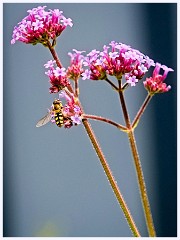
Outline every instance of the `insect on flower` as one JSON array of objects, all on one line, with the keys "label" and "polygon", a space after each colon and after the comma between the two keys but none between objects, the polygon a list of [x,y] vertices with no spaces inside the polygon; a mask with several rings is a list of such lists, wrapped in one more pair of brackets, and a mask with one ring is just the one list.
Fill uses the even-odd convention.
[{"label": "insect on flower", "polygon": [[52,106],[52,110],[47,113],[44,117],[40,119],[36,125],[36,127],[40,127],[46,124],[52,120],[52,117],[54,117],[56,125],[59,127],[62,127],[64,124],[64,117],[62,111],[63,106],[60,100],[58,99],[59,100],[54,100]]}]

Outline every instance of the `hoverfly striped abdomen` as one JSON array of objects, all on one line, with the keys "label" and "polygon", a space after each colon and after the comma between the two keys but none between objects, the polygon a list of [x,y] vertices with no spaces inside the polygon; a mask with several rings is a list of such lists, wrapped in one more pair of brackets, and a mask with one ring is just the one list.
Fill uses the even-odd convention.
[{"label": "hoverfly striped abdomen", "polygon": [[54,118],[57,126],[60,127],[62,127],[64,123],[64,119],[62,111],[63,106],[60,100],[54,100],[53,105]]},{"label": "hoverfly striped abdomen", "polygon": [[64,123],[64,118],[62,112],[61,111],[56,113],[55,113],[54,117],[56,124],[58,127],[62,127]]}]

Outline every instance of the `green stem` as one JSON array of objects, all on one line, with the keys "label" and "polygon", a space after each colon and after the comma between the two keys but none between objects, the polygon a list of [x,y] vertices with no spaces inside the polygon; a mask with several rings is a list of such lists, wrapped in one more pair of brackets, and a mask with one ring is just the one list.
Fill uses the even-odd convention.
[{"label": "green stem", "polygon": [[[135,237],[140,237],[140,234],[133,219],[125,201],[123,197],[112,173],[104,155],[97,140],[93,131],[90,124],[87,119],[83,119],[83,124],[87,133],[96,152],[99,158],[101,164],[105,172],[107,179],[108,179],[111,186],[118,202],[124,214],[130,228],[132,232]],[[57,66],[62,67],[62,65],[56,53],[54,48],[49,43],[48,47],[50,50],[52,55],[56,61],[57,65]],[[73,93],[74,92],[72,86],[70,85],[68,89]],[[84,113],[83,109],[79,100],[78,101],[78,105],[80,106],[83,113],[84,115]]]},{"label": "green stem", "polygon": [[135,138],[128,113],[126,106],[125,100],[124,98],[123,91],[121,91],[121,83],[119,80],[119,92],[120,100],[124,117],[126,124],[126,125],[129,130],[129,132],[127,132],[133,157],[136,171],[138,182],[141,199],[144,211],[145,219],[146,219],[146,223],[150,238],[151,237],[155,237],[156,235],[152,217],[147,192],[144,178],[140,160],[136,144]]}]

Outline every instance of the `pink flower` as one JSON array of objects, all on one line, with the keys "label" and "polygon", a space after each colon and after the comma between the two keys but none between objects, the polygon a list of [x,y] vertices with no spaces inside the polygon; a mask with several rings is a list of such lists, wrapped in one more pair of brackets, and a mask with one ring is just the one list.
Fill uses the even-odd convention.
[{"label": "pink flower", "polygon": [[27,11],[29,15],[25,17],[22,21],[18,23],[18,26],[15,26],[13,32],[11,43],[13,45],[16,41],[20,41],[28,44],[32,44],[34,45],[38,43],[43,43],[41,44],[46,45],[48,40],[54,40],[54,43],[56,39],[68,25],[72,28],[72,21],[70,18],[66,19],[62,14],[63,12],[56,9],[47,11],[43,10],[47,7],[45,6],[42,7],[40,6]]},{"label": "pink flower", "polygon": [[80,75],[82,76],[82,80],[90,79],[91,77],[91,71],[87,69]]},{"label": "pink flower", "polygon": [[137,76],[131,76],[133,77],[130,76],[128,77],[127,78],[127,84],[128,82],[131,86],[135,86],[138,81],[139,80],[135,77]]},{"label": "pink flower", "polygon": [[[164,81],[166,78],[169,71],[175,71],[171,68],[166,67],[168,66],[162,65],[160,63],[156,63],[155,68],[153,72],[153,73],[152,77],[148,78],[142,83],[144,83],[144,87],[148,90],[150,94],[161,93],[163,93],[169,91],[171,88],[171,86],[164,83]],[[162,75],[161,76],[160,71],[161,67],[164,71],[164,74]]]},{"label": "pink flower", "polygon": [[75,100],[73,95],[68,95],[65,91],[61,91],[61,93],[59,95],[60,98],[64,98],[66,102],[67,103],[63,106],[63,110],[64,122],[64,127],[67,128],[81,124],[82,120],[82,116],[81,118],[82,112],[79,106],[77,104],[76,106]]},{"label": "pink flower", "polygon": [[68,26],[68,24],[71,28],[73,26],[72,19],[68,18],[68,19],[64,17],[63,17],[61,21],[64,25],[64,26]]},{"label": "pink flower", "polygon": [[71,119],[74,124],[77,125],[81,124],[81,117],[77,114],[73,115],[75,116],[71,116]]},{"label": "pink flower", "polygon": [[53,68],[55,63],[57,62],[54,60],[49,60],[45,65],[44,63],[45,68]]},{"label": "pink flower", "polygon": [[57,68],[53,70],[53,72],[56,78],[57,77],[62,76],[62,77],[66,76],[65,68],[61,68],[57,67]]},{"label": "pink flower", "polygon": [[119,79],[127,73],[130,78],[127,79],[131,86],[133,86],[143,77],[150,67],[154,65],[154,61],[137,50],[132,48],[128,45],[121,43],[116,42],[112,40],[108,46],[104,46],[102,52],[96,50],[92,50],[84,59],[84,66],[88,67],[90,72],[86,71],[83,75],[83,79],[86,79],[86,74],[90,75],[90,79],[95,80],[102,80],[106,78],[106,75],[114,76]]},{"label": "pink flower", "polygon": [[68,55],[71,57],[70,64],[70,65],[67,70],[67,74],[68,78],[75,80],[77,80],[81,75],[84,71],[84,70],[82,66],[84,57],[82,54],[82,53],[86,51],[79,51],[75,49],[72,50],[76,53],[70,53],[69,51]]},{"label": "pink flower", "polygon": [[57,93],[64,88],[70,85],[69,81],[66,75],[66,69],[64,68],[60,68],[58,67],[54,68],[54,63],[56,62],[51,60],[44,64],[45,68],[51,68],[45,73],[49,78],[50,79],[49,81],[51,85],[50,89],[49,87],[49,92],[52,93]]}]

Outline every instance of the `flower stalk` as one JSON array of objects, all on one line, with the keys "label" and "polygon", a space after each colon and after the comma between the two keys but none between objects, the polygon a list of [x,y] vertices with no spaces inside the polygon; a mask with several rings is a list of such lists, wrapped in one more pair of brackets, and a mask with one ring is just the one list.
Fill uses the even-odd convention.
[{"label": "flower stalk", "polygon": [[79,79],[75,78],[74,81],[75,95],[78,99],[79,93],[78,80]]},{"label": "flower stalk", "polygon": [[132,123],[132,128],[133,130],[136,126],[137,127],[139,121],[147,106],[151,99],[152,99],[153,95],[154,94],[148,94],[142,105],[139,110],[137,114]]},{"label": "flower stalk", "polygon": [[91,127],[89,123],[85,118],[83,121],[83,123],[89,137],[96,152],[98,156],[102,166],[108,179],[111,186],[119,204],[121,207],[127,221],[132,232],[135,237],[140,237],[140,234],[132,217],[130,212],[122,195],[110,169],[108,164],[102,151]]},{"label": "flower stalk", "polygon": [[58,67],[61,68],[62,68],[62,64],[55,50],[54,46],[51,45],[50,41],[47,41],[47,46],[49,49],[53,57],[56,62]]},{"label": "flower stalk", "polygon": [[104,80],[109,84],[111,85],[114,90],[119,91],[119,88],[106,77]]},{"label": "flower stalk", "polygon": [[126,132],[127,131],[128,131],[126,127],[109,119],[101,117],[102,116],[98,116],[87,114],[83,114],[83,119],[91,119],[105,122],[110,124],[116,127],[122,131]]},{"label": "flower stalk", "polygon": [[[137,148],[135,138],[128,113],[124,97],[123,91],[121,91],[121,81],[117,81],[119,82],[119,95],[123,113],[127,128],[130,130],[127,132],[130,145],[136,171],[138,182],[141,199],[144,211],[146,222],[147,227],[149,234],[150,237],[155,237],[156,235],[152,217],[149,201],[146,188],[145,182],[141,165],[140,159],[139,157]],[[143,105],[143,106],[141,110],[138,115],[140,117],[143,112],[145,108],[145,107],[150,100],[152,98],[148,97]],[[136,122],[138,118],[135,118]]]},{"label": "flower stalk", "polygon": [[151,237],[156,237],[156,234],[154,226],[149,202],[147,192],[144,178],[140,160],[138,153],[135,139],[134,135],[133,130],[132,130],[128,132],[128,137],[132,153],[134,161],[136,171],[138,180],[139,187],[141,198],[145,216],[147,228],[149,233],[150,238]]},{"label": "flower stalk", "polygon": [[[123,212],[128,223],[130,229],[134,237],[139,237],[141,236],[128,207],[122,195],[108,164],[104,155],[97,140],[90,124],[87,119],[83,119],[82,121],[85,129],[96,152],[108,180],[110,184],[118,202]],[[52,55],[58,66],[62,66],[54,48],[52,51],[52,46],[50,45],[48,46]],[[126,130],[126,128],[118,124],[118,127],[117,124],[111,121],[108,123],[110,123],[121,129]],[[71,85],[69,85],[68,88],[73,93],[73,89]],[[83,109],[78,99],[78,105],[79,105],[83,112]],[[106,119],[101,118],[102,122]],[[83,113],[83,116],[88,116]]]}]

